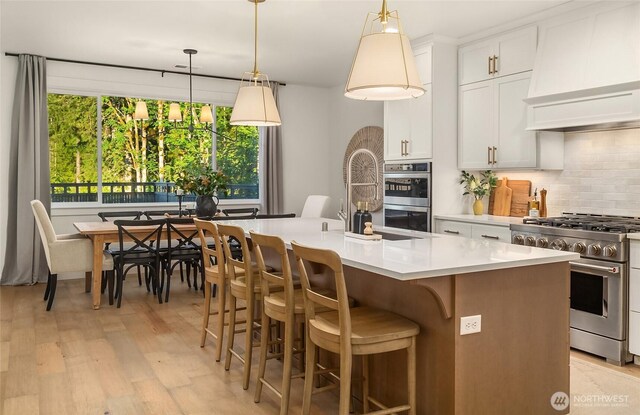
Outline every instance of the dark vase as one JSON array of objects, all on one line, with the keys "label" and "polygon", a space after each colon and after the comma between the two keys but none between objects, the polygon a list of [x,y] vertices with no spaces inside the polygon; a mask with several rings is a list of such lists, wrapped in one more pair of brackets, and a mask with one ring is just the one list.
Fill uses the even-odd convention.
[{"label": "dark vase", "polygon": [[196,199],[196,206],[195,213],[198,218],[212,217],[216,214],[219,201],[217,197],[210,195],[198,195]]}]

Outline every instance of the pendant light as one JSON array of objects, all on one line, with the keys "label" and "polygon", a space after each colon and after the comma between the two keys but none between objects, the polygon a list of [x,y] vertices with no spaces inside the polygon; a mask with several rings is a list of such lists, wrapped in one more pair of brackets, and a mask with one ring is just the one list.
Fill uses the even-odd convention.
[{"label": "pendant light", "polygon": [[381,12],[377,13],[368,13],[345,89],[345,96],[352,99],[381,101],[414,98],[424,94],[424,89],[417,70],[414,57],[408,37],[404,34],[397,11],[387,11],[387,1],[383,0]]},{"label": "pendant light", "polygon": [[281,125],[281,121],[267,75],[258,71],[257,58],[258,16],[258,4],[266,0],[249,0],[254,6],[254,66],[252,72],[244,72],[230,119],[230,125],[267,126],[276,126]]}]

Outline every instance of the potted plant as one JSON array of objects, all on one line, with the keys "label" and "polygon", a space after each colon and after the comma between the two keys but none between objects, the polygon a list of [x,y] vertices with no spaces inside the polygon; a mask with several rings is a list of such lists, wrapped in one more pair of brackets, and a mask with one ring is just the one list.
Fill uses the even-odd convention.
[{"label": "potted plant", "polygon": [[186,192],[190,192],[196,195],[196,208],[195,212],[197,217],[211,217],[215,215],[219,201],[217,196],[219,192],[226,191],[229,179],[224,173],[213,169],[209,164],[201,164],[190,168],[180,173],[178,180],[176,180],[176,186]]},{"label": "potted plant", "polygon": [[483,207],[482,198],[490,194],[491,190],[497,186],[497,177],[491,170],[487,170],[480,173],[480,178],[477,178],[473,175],[463,170],[461,174],[460,184],[464,184],[464,195],[472,194],[474,196],[473,211],[475,215],[481,215],[483,211]]}]

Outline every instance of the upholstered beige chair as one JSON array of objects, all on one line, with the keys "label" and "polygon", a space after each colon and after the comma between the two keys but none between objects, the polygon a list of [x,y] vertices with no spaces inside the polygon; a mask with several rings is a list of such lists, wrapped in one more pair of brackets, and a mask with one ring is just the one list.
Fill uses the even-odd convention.
[{"label": "upholstered beige chair", "polygon": [[306,200],[300,217],[305,218],[316,218],[325,217],[326,211],[330,201],[330,197],[323,195],[309,195]]},{"label": "upholstered beige chair", "polygon": [[[32,200],[31,204],[45,253],[49,271],[48,279],[45,291],[44,300],[48,300],[47,311],[51,309],[55,295],[58,273],[77,272],[90,273],[93,269],[93,245],[90,239],[80,234],[70,234],[56,235],[50,219],[43,204],[38,200]],[[113,282],[113,261],[111,255],[104,254],[103,261],[103,270],[111,274],[107,277]]]}]

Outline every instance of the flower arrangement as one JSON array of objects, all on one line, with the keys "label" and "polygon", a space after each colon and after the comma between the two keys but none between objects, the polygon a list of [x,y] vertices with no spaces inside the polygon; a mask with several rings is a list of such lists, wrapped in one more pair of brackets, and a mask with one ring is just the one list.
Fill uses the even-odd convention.
[{"label": "flower arrangement", "polygon": [[462,195],[472,194],[477,201],[490,194],[491,190],[497,186],[497,176],[490,170],[482,171],[480,179],[477,178],[473,175],[463,170],[461,174],[460,184],[464,184],[465,191]]},{"label": "flower arrangement", "polygon": [[186,192],[190,192],[199,195],[212,196],[219,192],[227,190],[229,179],[224,173],[214,170],[209,164],[200,164],[180,173],[179,177],[176,181],[176,186]]}]

